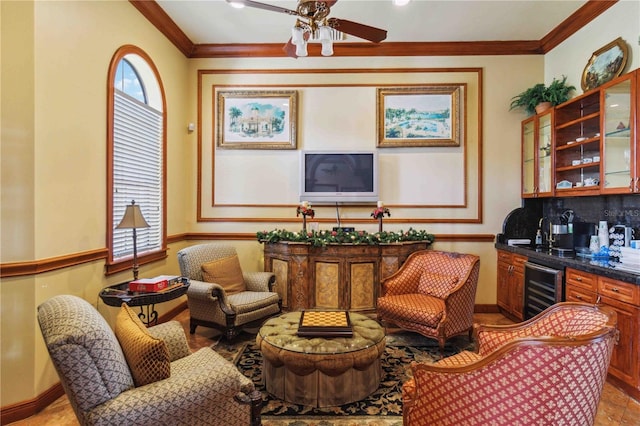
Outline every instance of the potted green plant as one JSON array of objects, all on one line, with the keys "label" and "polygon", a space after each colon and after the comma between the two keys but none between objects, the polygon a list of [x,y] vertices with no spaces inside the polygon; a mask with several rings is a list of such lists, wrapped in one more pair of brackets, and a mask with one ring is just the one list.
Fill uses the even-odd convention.
[{"label": "potted green plant", "polygon": [[510,109],[520,108],[524,108],[528,114],[540,113],[551,107],[565,102],[569,100],[570,94],[576,88],[566,83],[567,76],[563,76],[562,80],[554,79],[550,85],[546,87],[543,83],[539,83],[519,94],[513,97],[510,105]]}]

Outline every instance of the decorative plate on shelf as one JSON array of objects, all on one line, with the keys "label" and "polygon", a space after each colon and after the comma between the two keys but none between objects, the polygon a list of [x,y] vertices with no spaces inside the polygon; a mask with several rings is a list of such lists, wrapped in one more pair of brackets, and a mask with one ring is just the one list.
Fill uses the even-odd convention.
[{"label": "decorative plate on shelf", "polygon": [[625,41],[620,37],[601,48],[593,53],[584,70],[581,81],[581,86],[584,92],[595,88],[621,75],[627,61],[628,53],[628,47]]}]

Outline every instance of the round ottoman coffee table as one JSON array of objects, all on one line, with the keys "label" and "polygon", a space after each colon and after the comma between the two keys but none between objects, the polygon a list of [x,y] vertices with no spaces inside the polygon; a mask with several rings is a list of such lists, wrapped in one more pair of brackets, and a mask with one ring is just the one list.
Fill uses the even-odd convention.
[{"label": "round ottoman coffee table", "polygon": [[380,358],[385,348],[385,330],[376,321],[358,313],[349,313],[353,330],[353,337],[298,337],[297,333],[301,312],[289,312],[267,320],[258,333],[256,341],[263,355],[263,366],[262,375],[267,391],[278,398],[289,402],[317,407],[323,407],[341,405],[364,399],[379,387],[382,374]]}]

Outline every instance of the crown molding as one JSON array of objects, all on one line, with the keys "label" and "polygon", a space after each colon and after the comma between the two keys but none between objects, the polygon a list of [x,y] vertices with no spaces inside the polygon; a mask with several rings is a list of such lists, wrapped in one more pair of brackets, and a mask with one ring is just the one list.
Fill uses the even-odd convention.
[{"label": "crown molding", "polygon": [[593,20],[620,0],[589,0],[586,4],[575,12],[561,23],[553,30],[540,40],[543,53],[546,53],[550,51]]},{"label": "crown molding", "polygon": [[[467,56],[490,55],[538,55],[547,53],[619,1],[620,0],[590,0],[540,40],[506,41],[438,42],[385,42],[377,44],[367,43],[336,43],[334,55],[338,57],[381,56],[395,57],[400,56]],[[282,44],[271,43],[239,44],[194,44],[161,7],[153,0],[130,0],[131,4],[188,58],[228,58],[251,57],[286,57]],[[314,55],[320,53],[320,46],[309,45],[310,52]]]},{"label": "crown molding", "polygon": [[194,44],[161,7],[157,4],[155,0],[130,0],[131,4],[170,41],[189,59],[194,49]]},{"label": "crown molding", "polygon": [[[466,56],[489,55],[519,55],[542,54],[541,43],[537,41],[477,41],[473,42],[385,42],[377,44],[361,42],[335,43],[333,57],[366,57],[383,56],[388,57],[411,56]],[[282,44],[264,43],[266,44],[203,44],[195,45],[191,58],[227,58],[250,57],[287,57]],[[310,56],[316,56],[320,55],[321,46],[316,44],[309,44],[308,48]]]}]

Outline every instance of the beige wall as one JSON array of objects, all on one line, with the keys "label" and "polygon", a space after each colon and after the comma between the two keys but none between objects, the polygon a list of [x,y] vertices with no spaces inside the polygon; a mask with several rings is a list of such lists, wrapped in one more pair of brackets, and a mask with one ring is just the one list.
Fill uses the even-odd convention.
[{"label": "beige wall", "polygon": [[[483,216],[480,224],[459,224],[437,223],[420,226],[436,234],[497,234],[507,213],[520,204],[519,190],[520,122],[525,116],[507,109],[513,95],[561,70],[574,78],[580,74],[588,57],[567,63],[564,59],[574,42],[572,38],[559,47],[563,55],[505,57],[347,58],[188,60],[126,1],[92,2],[0,2],[2,62],[1,159],[2,179],[0,229],[0,262],[32,261],[104,248],[106,213],[106,76],[110,58],[119,46],[132,43],[147,52],[158,68],[167,97],[168,129],[168,234],[193,233],[251,232],[278,227],[294,228],[291,223],[196,222],[197,154],[197,133],[187,134],[186,124],[197,120],[197,69],[232,68],[363,68],[442,68],[479,67],[483,69]],[[96,296],[102,287],[128,279],[128,272],[104,278],[104,262],[94,262],[52,272],[3,280],[0,284],[1,328],[1,407],[33,399],[58,382],[42,342],[35,315],[37,305],[55,294],[77,294],[92,303],[112,323],[115,309],[105,306]],[[437,249],[475,253],[481,256],[481,278],[476,302],[480,304],[495,304],[495,251],[492,243],[435,243]],[[637,11],[637,2],[620,1],[595,22],[598,37],[578,35],[580,49],[592,52],[619,35],[618,19]],[[236,242],[244,268],[262,268],[262,247],[255,241]],[[140,268],[142,276],[178,272],[175,254],[185,243],[171,245],[168,260]],[[294,217],[293,210],[261,209],[267,217]],[[629,41],[638,39],[638,22],[629,22]],[[638,68],[638,47],[633,43],[633,66]],[[169,303],[159,306],[161,314],[176,305]],[[275,161],[273,167],[292,167]]]},{"label": "beige wall", "polygon": [[[467,83],[467,191],[469,208],[392,208],[392,217],[422,220],[440,219],[435,223],[385,223],[386,230],[418,228],[437,234],[495,234],[500,232],[504,215],[520,205],[520,121],[525,117],[519,112],[509,111],[510,98],[522,87],[542,79],[543,58],[539,56],[479,56],[475,57],[391,58],[367,58],[367,68],[380,69],[389,68],[449,70],[442,72],[395,73],[352,75],[344,72],[338,73],[264,75],[257,73],[223,75],[207,74],[201,80],[202,136],[202,201],[201,216],[206,218],[243,217],[295,218],[294,204],[298,201],[298,151],[264,151],[216,150],[216,164],[226,171],[215,175],[215,186],[212,186],[212,155],[216,132],[213,123],[215,99],[213,88],[222,85],[223,89],[278,90],[297,90],[300,98],[298,114],[299,133],[298,149],[341,149],[376,150],[375,84],[392,84]],[[455,150],[448,148],[394,148],[378,150],[380,166],[380,199],[401,204],[417,204],[410,192],[423,193],[455,172],[438,162],[424,163],[426,170],[416,174],[408,188],[402,188],[402,196],[385,183],[394,180],[398,169],[388,168],[388,161],[397,163],[399,168],[411,165],[420,156],[438,156]],[[289,58],[265,59],[193,60],[191,78],[196,80],[198,71],[284,69],[294,70],[323,68],[362,69],[363,59],[335,57],[330,59],[310,57],[294,61]],[[480,255],[482,267],[476,304],[496,304],[495,250],[492,243],[436,243],[433,248],[465,251]],[[251,232],[276,228],[298,229],[299,223],[276,223],[229,222],[193,224],[192,232]],[[481,124],[483,133],[482,150],[483,175],[481,223],[451,223],[450,218],[476,218],[480,200],[477,186],[478,166],[478,129]],[[369,102],[352,102],[339,93],[344,87],[325,89],[335,92],[336,106],[330,96],[321,97],[319,88],[309,86],[353,85],[355,81],[358,85],[373,84],[351,90],[352,96],[365,97]],[[224,187],[235,181],[245,182],[240,191],[248,196],[243,202],[260,206],[227,206]],[[340,207],[343,224],[349,227],[349,219],[368,218],[372,206],[360,207]],[[335,207],[314,206],[317,218],[328,220],[319,224],[321,230],[335,226]],[[478,84],[474,74],[460,71],[465,68],[480,68],[482,72],[482,123],[478,122]],[[268,186],[262,183],[274,172],[289,176],[293,184]],[[377,224],[371,223],[356,223],[357,228],[375,232]],[[252,248],[255,266],[261,262],[260,246]],[[251,168],[233,167],[257,160]],[[363,116],[370,118],[363,123],[357,121]],[[511,78],[503,78],[507,68]],[[342,115],[336,121],[336,110]]]},{"label": "beige wall", "polygon": [[[128,1],[88,2],[22,2],[2,1],[0,5],[2,25],[2,151],[1,262],[23,262],[75,254],[105,247],[106,201],[106,80],[111,57],[121,45],[133,44],[144,50],[153,60],[160,73],[168,103],[167,144],[168,170],[168,234],[186,233],[187,219],[194,214],[185,207],[191,205],[193,183],[185,166],[192,164],[188,147],[192,137],[186,132],[187,114],[184,106],[189,104],[187,59],[169,42]],[[115,309],[107,307],[98,300],[98,292],[104,286],[126,280],[130,272],[104,278],[104,262],[94,262],[60,270],[24,277],[3,279],[0,288],[2,326],[0,405],[4,406],[34,398],[58,381],[43,344],[35,316],[37,306],[52,295],[67,293],[78,295],[95,305],[110,321]],[[169,260],[141,268],[141,274],[179,273],[174,252],[181,247],[174,245],[169,250]],[[159,307],[161,314],[173,306],[168,302]]]},{"label": "beige wall", "polygon": [[593,53],[619,37],[626,41],[629,49],[629,53],[626,71],[634,70],[640,67],[640,0],[621,0],[587,26],[559,45],[545,56],[545,80],[549,84],[554,77],[559,79],[563,75],[568,76],[568,81],[578,89],[576,94],[581,94],[581,80],[584,69]]}]

